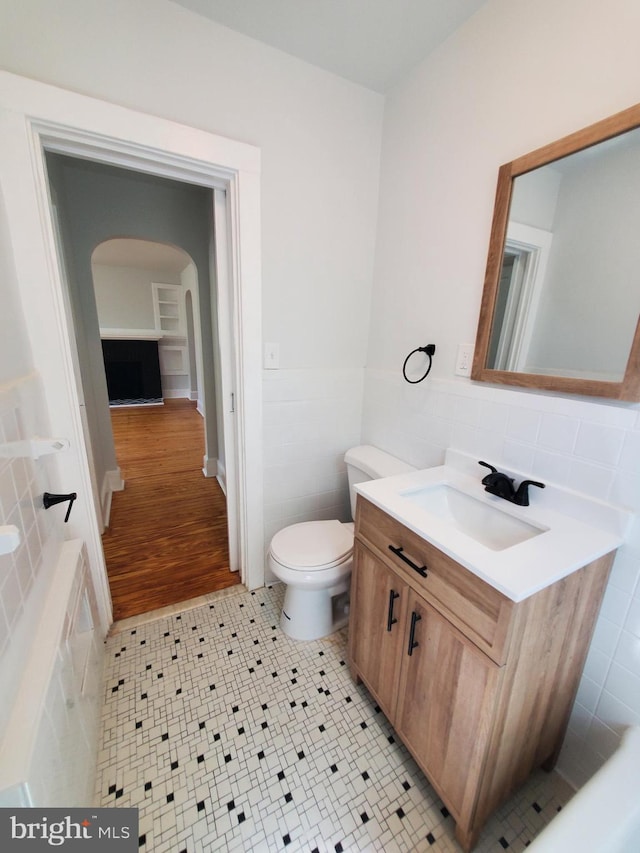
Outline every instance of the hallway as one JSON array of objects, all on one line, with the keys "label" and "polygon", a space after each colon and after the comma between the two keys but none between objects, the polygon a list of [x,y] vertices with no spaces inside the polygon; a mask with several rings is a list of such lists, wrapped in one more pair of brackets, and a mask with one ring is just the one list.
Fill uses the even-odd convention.
[{"label": "hallway", "polygon": [[217,479],[203,477],[204,423],[193,402],[183,399],[165,400],[165,406],[112,409],[111,416],[118,461],[125,484],[125,491],[113,493],[109,527],[102,537],[113,604],[114,620],[122,619],[229,587],[240,583],[239,573],[229,571],[226,501]]}]

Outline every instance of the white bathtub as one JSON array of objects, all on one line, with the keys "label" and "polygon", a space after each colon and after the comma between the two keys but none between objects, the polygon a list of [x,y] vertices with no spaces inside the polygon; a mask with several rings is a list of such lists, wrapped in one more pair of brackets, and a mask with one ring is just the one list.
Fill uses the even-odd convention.
[{"label": "white bathtub", "polygon": [[618,750],[592,778],[577,793],[528,848],[532,853],[572,853],[577,851],[604,853],[629,853],[640,850],[640,727],[632,727],[625,732]]},{"label": "white bathtub", "polygon": [[67,807],[88,805],[92,802],[102,687],[103,642],[95,627],[97,610],[89,575],[83,543],[77,539],[62,543],[56,564],[52,566],[49,587],[33,619],[31,644],[0,748],[0,807],[52,806]]}]

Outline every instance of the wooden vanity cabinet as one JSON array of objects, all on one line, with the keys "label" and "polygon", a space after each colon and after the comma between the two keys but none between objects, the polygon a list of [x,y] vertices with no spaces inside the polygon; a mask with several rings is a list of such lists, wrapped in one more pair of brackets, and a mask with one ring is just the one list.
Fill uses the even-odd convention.
[{"label": "wooden vanity cabinet", "polygon": [[560,750],[613,556],[608,554],[522,602],[515,603],[367,501],[358,496],[349,636],[350,668],[355,681],[363,681],[456,820],[456,838],[466,851],[473,847],[487,818],[527,777],[536,766],[552,769]]}]

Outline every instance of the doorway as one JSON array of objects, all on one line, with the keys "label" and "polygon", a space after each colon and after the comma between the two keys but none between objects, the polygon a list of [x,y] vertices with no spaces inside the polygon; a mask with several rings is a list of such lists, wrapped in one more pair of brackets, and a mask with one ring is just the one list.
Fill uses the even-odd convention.
[{"label": "doorway", "polygon": [[[100,493],[104,527],[108,526],[112,484],[122,479],[109,408],[115,404],[143,402],[137,387],[150,386],[149,404],[191,396],[183,279],[190,287],[193,307],[198,305],[198,352],[200,356],[205,453],[191,470],[166,458],[155,458],[153,442],[140,442],[145,467],[154,464],[166,477],[217,475],[218,446],[224,447],[224,433],[218,430],[217,412],[223,404],[217,379],[220,374],[216,292],[213,199],[209,189],[82,159],[47,152],[46,158],[51,196],[55,206],[68,291],[73,312],[81,390],[85,402],[96,489]],[[174,529],[171,516],[156,490],[141,493],[142,514],[130,505],[127,524],[118,513],[118,542],[108,531],[107,568],[115,615],[122,617],[163,605],[180,603],[189,589],[197,596],[236,582],[236,576],[221,584],[219,560],[193,560],[185,572],[176,571],[180,554],[190,553],[189,542],[183,539],[187,529],[202,548],[201,535],[214,533],[192,506],[192,518],[200,518],[199,530],[192,524],[180,528],[181,536],[168,536],[156,526],[165,517],[168,529]],[[160,426],[165,422],[171,435],[170,421],[157,415],[147,425],[155,436],[155,453],[187,458],[174,441],[166,441]],[[132,543],[139,543],[138,531],[131,527],[135,518],[150,542],[146,548],[134,548]],[[223,515],[233,530],[235,507],[230,505]],[[159,573],[154,595],[150,563],[156,562]],[[119,504],[129,504],[130,495],[114,495]],[[212,554],[219,554],[219,542],[209,541]],[[162,540],[165,546],[159,551],[152,543]],[[121,394],[126,384],[131,386],[129,394]],[[175,482],[172,487],[179,493],[181,483]],[[177,581],[170,582],[172,569]],[[216,567],[213,576],[206,569]]]},{"label": "doorway", "polygon": [[64,537],[84,540],[103,632],[111,622],[112,612],[102,550],[86,431],[86,406],[77,382],[78,367],[74,339],[73,312],[62,280],[46,178],[44,151],[67,154],[192,183],[226,195],[227,208],[229,288],[225,296],[234,335],[230,358],[234,377],[223,377],[222,394],[226,403],[234,396],[235,476],[227,481],[237,486],[238,561],[243,581],[251,590],[264,584],[264,557],[262,479],[260,208],[260,151],[253,146],[20,77],[0,71],[0,125],[0,181],[5,202],[20,297],[32,351],[33,368],[39,378],[52,435],[65,436],[70,442],[65,457],[51,460],[49,490],[78,492],[78,497]]},{"label": "doorway", "polygon": [[[217,478],[217,447],[207,454],[206,438],[213,440],[214,429],[205,430],[205,417],[217,422],[211,395],[206,409],[200,380],[203,360],[199,316],[199,280],[193,258],[179,247],[129,237],[106,240],[95,248],[91,256],[92,278],[105,363],[110,415],[118,474],[113,480],[125,486],[113,493],[102,539],[115,619],[121,619],[195,598],[239,583],[239,573],[230,571],[226,498]],[[138,349],[145,347],[153,357],[146,371],[161,389],[159,398],[140,396]]]}]

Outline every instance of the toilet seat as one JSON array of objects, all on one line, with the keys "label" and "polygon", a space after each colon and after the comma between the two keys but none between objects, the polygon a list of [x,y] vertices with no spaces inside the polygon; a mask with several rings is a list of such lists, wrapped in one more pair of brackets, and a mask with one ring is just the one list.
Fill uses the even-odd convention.
[{"label": "toilet seat", "polygon": [[271,555],[279,564],[292,570],[307,572],[329,568],[338,565],[350,557],[353,547],[353,525],[346,525],[337,520],[315,521],[298,523],[285,528],[274,535],[271,544]]}]

